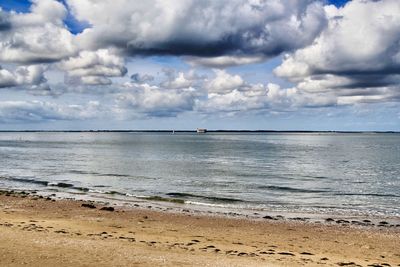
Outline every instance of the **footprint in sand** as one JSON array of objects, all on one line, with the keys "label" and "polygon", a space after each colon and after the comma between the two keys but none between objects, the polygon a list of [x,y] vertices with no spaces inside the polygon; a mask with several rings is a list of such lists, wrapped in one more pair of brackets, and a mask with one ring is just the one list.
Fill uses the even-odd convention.
[{"label": "footprint in sand", "polygon": [[299,254],[304,255],[315,255],[313,253],[307,252],[302,252]]},{"label": "footprint in sand", "polygon": [[295,256],[295,254],[288,252],[280,252],[277,254],[281,255],[290,256]]}]

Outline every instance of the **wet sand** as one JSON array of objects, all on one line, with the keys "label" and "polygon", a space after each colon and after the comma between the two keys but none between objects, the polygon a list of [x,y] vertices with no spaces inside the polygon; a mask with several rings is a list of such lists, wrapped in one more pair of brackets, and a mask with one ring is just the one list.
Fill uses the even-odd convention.
[{"label": "wet sand", "polygon": [[400,266],[400,227],[383,224],[375,227],[344,223],[314,223],[299,221],[265,219],[255,220],[198,214],[192,212],[178,213],[139,208],[113,207],[104,210],[102,204],[70,200],[54,200],[33,195],[0,191],[0,266],[200,266],[393,266]]}]

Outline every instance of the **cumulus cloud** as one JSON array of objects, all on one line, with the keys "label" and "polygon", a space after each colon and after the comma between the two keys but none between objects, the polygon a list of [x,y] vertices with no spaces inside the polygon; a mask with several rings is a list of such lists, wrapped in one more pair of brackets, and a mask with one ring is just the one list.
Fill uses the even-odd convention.
[{"label": "cumulus cloud", "polygon": [[[127,71],[124,60],[122,57],[115,55],[111,49],[100,49],[96,51],[81,51],[78,56],[69,58],[70,59],[65,60],[59,64],[60,68],[67,71],[68,75],[71,77],[78,77],[78,81],[80,81],[84,84],[92,85],[96,85],[100,84],[105,85],[111,84],[110,77],[120,77],[125,75]],[[77,80],[71,79],[76,82]]]},{"label": "cumulus cloud", "polygon": [[63,21],[67,15],[67,11],[64,5],[57,1],[53,0],[33,0],[30,13],[17,13],[13,12],[7,13],[0,9],[0,61],[26,64],[35,63],[54,62],[73,54],[76,50],[72,34],[66,29]]},{"label": "cumulus cloud", "polygon": [[267,92],[263,97],[257,96],[252,96],[238,90],[234,90],[226,94],[209,94],[206,101],[198,101],[197,106],[197,110],[204,113],[213,113],[217,112],[221,113],[228,112],[241,112],[241,113],[254,110],[266,109],[268,107],[267,96]]},{"label": "cumulus cloud", "polygon": [[189,88],[181,90],[176,90],[164,89],[157,86],[153,86],[146,84],[139,85],[128,83],[124,85],[124,91],[115,94],[116,108],[114,111],[124,118],[137,117],[174,117],[183,112],[193,110],[196,92],[193,88]]},{"label": "cumulus cloud", "polygon": [[372,1],[355,0],[347,3],[344,7],[338,8],[331,6],[325,7],[329,22],[328,26],[312,44],[291,54],[286,55],[284,62],[274,71],[278,76],[283,77],[297,84],[299,89],[309,93],[325,93],[333,94],[339,99],[339,103],[349,103],[363,101],[398,101],[398,94],[394,92],[399,90],[400,76],[400,6],[398,0]]},{"label": "cumulus cloud", "polygon": [[273,107],[280,110],[289,110],[301,103],[296,100],[299,95],[298,90],[294,89],[285,89],[273,84],[251,83],[246,82],[240,75],[234,75],[222,70],[214,70],[212,77],[201,76],[197,74],[192,70],[185,72],[177,72],[171,69],[167,69],[163,71],[167,75],[167,80],[158,84],[138,83],[134,81],[119,85],[113,86],[114,90],[109,92],[110,98],[115,99],[115,105],[112,110],[116,115],[116,117],[124,119],[150,117],[175,117],[182,113],[194,111],[205,114],[209,114],[217,112],[223,114],[235,112],[250,112],[267,110]]},{"label": "cumulus cloud", "polygon": [[44,76],[44,68],[40,65],[31,65],[29,66],[21,66],[16,68],[14,72],[4,69],[0,67],[0,88],[21,86],[24,85],[29,85],[38,86],[43,84],[47,82],[47,80]]},{"label": "cumulus cloud", "polygon": [[[240,56],[261,55],[268,57],[274,56],[282,52],[299,48],[311,43],[323,28],[325,24],[325,14],[321,2],[306,0],[297,1],[285,0],[264,1],[254,0],[227,0],[217,1],[207,0],[203,1],[187,0],[176,1],[168,0],[155,0],[133,3],[128,0],[106,0],[102,1],[88,0],[67,0],[68,5],[77,19],[88,22],[92,27],[84,30],[78,38],[83,46],[92,49],[103,47],[114,46],[124,50],[128,55],[152,55],[157,54],[166,55],[213,56],[236,55]],[[227,65],[227,58],[223,59],[214,59],[213,65],[218,64],[218,60]],[[241,59],[231,59],[231,64],[237,64]],[[243,62],[249,62],[242,57]]]},{"label": "cumulus cloud", "polygon": [[198,84],[198,82],[204,79],[206,77],[197,75],[195,71],[191,70],[185,73],[183,72],[178,72],[173,69],[169,68],[165,68],[167,69],[163,69],[163,73],[166,75],[167,79],[161,82],[160,85],[161,87],[169,89],[183,89],[187,88],[194,87]]},{"label": "cumulus cloud", "polygon": [[[159,83],[154,81],[140,83],[135,80],[121,84],[114,84],[111,90],[96,89],[95,92],[105,94],[107,99],[114,99],[115,105],[109,108],[116,119],[132,119],[154,117],[175,117],[183,113],[192,111],[207,114],[231,115],[237,113],[278,111],[291,112],[304,107],[312,108],[333,106],[338,104],[336,96],[322,94],[309,94],[295,87],[291,88],[281,88],[278,84],[268,83],[252,83],[245,81],[239,74],[232,74],[224,70],[215,69],[210,77],[198,75],[195,71],[179,72],[172,69],[163,69],[167,79]],[[92,90],[84,86],[80,86],[81,93],[93,94]],[[140,77],[144,76],[136,72],[135,76]],[[106,89],[111,87],[102,86]]]},{"label": "cumulus cloud", "polygon": [[207,99],[198,99],[196,109],[203,113],[213,113],[218,112],[222,114],[230,114],[252,112],[260,113],[271,112],[294,112],[300,108],[330,107],[337,105],[337,99],[333,97],[324,94],[318,95],[313,95],[305,94],[300,90],[295,87],[291,88],[281,88],[279,85],[271,83],[265,84],[246,84],[231,89],[224,92],[212,93],[208,93]]},{"label": "cumulus cloud", "polygon": [[[140,83],[133,81],[122,84],[114,84],[113,86],[97,85],[93,92],[93,86],[81,85],[75,86],[55,86],[51,92],[57,93],[57,90],[65,90],[65,92],[91,95],[95,95],[101,99],[108,99],[107,104],[103,105],[96,101],[71,105],[50,103],[46,101],[10,101],[0,102],[0,120],[4,122],[23,121],[79,120],[97,118],[111,118],[123,120],[156,117],[175,117],[187,112],[197,112],[203,114],[211,114],[230,115],[240,113],[293,112],[300,108],[328,107],[338,105],[347,105],[354,95],[344,95],[340,100],[337,96],[324,93],[308,93],[295,87],[291,88],[281,88],[278,84],[268,83],[248,83],[239,75],[216,69],[211,77],[199,76],[193,70],[185,73],[165,70],[171,79],[166,88],[164,82],[158,84]],[[180,77],[191,77],[195,82],[195,86],[170,86]],[[361,102],[375,102],[380,101],[373,96],[357,101]],[[144,76],[138,73],[139,77]]]},{"label": "cumulus cloud", "polygon": [[211,80],[207,81],[205,85],[205,90],[206,88],[208,92],[213,93],[228,93],[243,86],[245,83],[241,76],[237,75],[232,75],[223,70],[214,70],[216,76]]},{"label": "cumulus cloud", "polygon": [[326,107],[330,107],[334,106],[338,104],[337,98],[329,93],[314,94],[310,94],[299,89],[295,87],[289,88],[282,88],[278,84],[269,83],[268,86],[268,97],[270,100],[274,107],[283,107],[289,110],[295,110],[299,108],[311,108]]}]

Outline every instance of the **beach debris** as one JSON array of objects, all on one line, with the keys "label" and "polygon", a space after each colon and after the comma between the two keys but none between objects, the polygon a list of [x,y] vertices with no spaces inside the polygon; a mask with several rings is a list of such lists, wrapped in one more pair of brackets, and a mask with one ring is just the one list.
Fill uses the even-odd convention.
[{"label": "beach debris", "polygon": [[277,220],[277,219],[271,216],[267,215],[263,217],[264,219],[273,220]]},{"label": "beach debris", "polygon": [[339,224],[342,223],[350,223],[350,221],[341,219],[340,219],[335,222]]},{"label": "beach debris", "polygon": [[357,264],[354,262],[338,262],[337,265],[342,266],[362,266],[358,264]]},{"label": "beach debris", "polygon": [[114,207],[102,207],[100,210],[106,211],[110,211],[111,212],[115,210]]},{"label": "beach debris", "polygon": [[57,230],[53,232],[55,233],[59,233],[66,234],[68,233],[66,230],[62,229],[61,230]]},{"label": "beach debris", "polygon": [[87,208],[94,209],[97,207],[95,205],[86,203],[84,203],[80,206]]}]

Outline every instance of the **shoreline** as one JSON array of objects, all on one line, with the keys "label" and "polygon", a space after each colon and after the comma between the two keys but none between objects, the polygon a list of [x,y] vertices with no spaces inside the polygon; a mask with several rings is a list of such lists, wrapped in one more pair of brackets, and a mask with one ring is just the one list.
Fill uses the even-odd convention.
[{"label": "shoreline", "polygon": [[62,200],[20,192],[0,191],[0,263],[7,266],[18,266],[25,262],[31,266],[50,266],[56,264],[62,266],[106,266],[106,263],[123,266],[152,266],[156,265],[177,266],[296,266],[300,265],[315,266],[400,266],[400,227],[389,223],[376,226],[356,224],[351,222],[328,221],[320,223],[286,219],[273,216],[261,220],[232,215],[211,214],[171,210],[150,205],[127,207],[97,202],[64,199]]},{"label": "shoreline", "polygon": [[209,215],[222,217],[261,221],[267,220],[282,221],[299,221],[307,223],[326,224],[332,224],[336,223],[340,225],[354,227],[371,227],[400,228],[400,217],[392,215],[372,214],[340,212],[337,209],[332,212],[313,212],[301,210],[297,211],[262,208],[247,208],[217,204],[194,202],[178,198],[173,198],[157,196],[144,196],[140,197],[123,195],[117,192],[115,194],[101,193],[87,194],[86,192],[79,194],[66,191],[41,191],[28,189],[24,190],[18,189],[0,188],[0,194],[7,192],[14,194],[20,194],[29,196],[48,197],[55,200],[60,200],[83,201],[97,203],[101,205],[110,205],[120,207],[127,209],[137,208],[146,209],[150,207],[154,210],[165,212],[177,213]]}]

